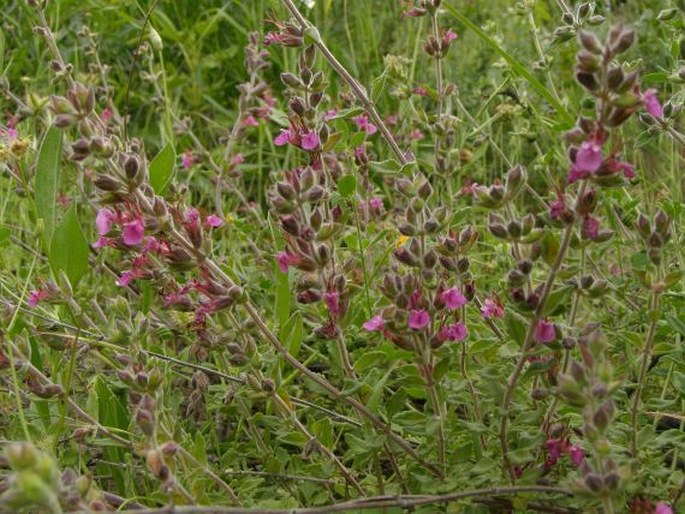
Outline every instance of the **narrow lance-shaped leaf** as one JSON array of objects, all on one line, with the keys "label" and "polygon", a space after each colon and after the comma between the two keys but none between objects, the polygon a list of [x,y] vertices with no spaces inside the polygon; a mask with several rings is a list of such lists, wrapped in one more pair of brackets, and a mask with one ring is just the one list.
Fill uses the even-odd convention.
[{"label": "narrow lance-shaped leaf", "polygon": [[172,143],[168,143],[154,158],[150,164],[149,171],[149,182],[156,194],[162,194],[172,179],[175,167],[176,154]]},{"label": "narrow lance-shaped leaf", "polygon": [[49,259],[55,273],[64,272],[72,285],[76,285],[88,268],[88,259],[89,245],[78,220],[75,205],[71,205],[59,226],[55,230],[52,239],[49,252]]},{"label": "narrow lance-shaped leaf", "polygon": [[37,162],[34,189],[34,197],[38,219],[43,219],[44,229],[44,241],[47,247],[51,240],[55,225],[56,211],[56,198],[59,185],[62,142],[62,131],[52,126],[46,133],[40,147]]}]

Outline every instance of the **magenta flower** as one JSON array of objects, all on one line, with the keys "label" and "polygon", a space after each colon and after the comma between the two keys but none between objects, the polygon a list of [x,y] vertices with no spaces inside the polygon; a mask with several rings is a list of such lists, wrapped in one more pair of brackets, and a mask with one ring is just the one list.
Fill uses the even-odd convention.
[{"label": "magenta flower", "polygon": [[535,328],[534,335],[535,340],[540,343],[548,343],[554,341],[556,338],[556,331],[554,323],[543,319],[539,320]]},{"label": "magenta flower", "polygon": [[593,173],[599,169],[603,161],[601,146],[593,141],[586,141],[582,143],[576,155],[575,162],[575,166],[580,173]]},{"label": "magenta flower", "polygon": [[662,118],[664,113],[663,108],[657,97],[657,91],[654,89],[648,89],[642,96],[642,100],[649,114],[656,118]]},{"label": "magenta flower", "polygon": [[446,41],[450,42],[457,39],[458,35],[451,29],[449,29],[444,33],[444,37]]},{"label": "magenta flower", "polygon": [[598,237],[599,231],[600,222],[597,218],[590,216],[585,216],[581,230],[581,234],[585,239],[594,240]]},{"label": "magenta flower", "polygon": [[373,209],[377,210],[381,210],[383,207],[383,202],[381,198],[377,196],[375,196],[369,200],[369,206]]},{"label": "magenta flower", "polygon": [[109,246],[114,246],[114,241],[110,238],[104,236],[100,236],[92,246],[94,248],[101,248]]},{"label": "magenta flower", "polygon": [[337,291],[331,291],[324,293],[324,301],[326,304],[328,309],[331,314],[336,315],[340,313],[339,294]]},{"label": "magenta flower", "polygon": [[297,255],[293,254],[283,251],[278,253],[276,257],[277,262],[279,269],[282,273],[287,273],[290,266],[299,263],[299,258]]},{"label": "magenta flower", "polygon": [[334,118],[337,114],[337,111],[334,109],[329,109],[325,114],[323,118],[324,121],[329,121]]},{"label": "magenta flower", "polygon": [[430,322],[430,316],[428,312],[422,309],[423,310],[411,310],[409,314],[408,321],[408,325],[410,329],[416,330],[420,330],[426,327]]},{"label": "magenta flower", "polygon": [[104,236],[108,234],[112,227],[112,222],[114,221],[115,217],[114,213],[110,210],[106,208],[102,208],[98,210],[95,222],[98,233],[100,236]]},{"label": "magenta flower", "polygon": [[427,91],[424,87],[418,86],[412,89],[412,94],[416,94],[415,95],[424,97],[428,96],[428,92]]},{"label": "magenta flower", "polygon": [[485,319],[498,318],[504,318],[504,309],[502,305],[497,301],[496,301],[491,298],[486,298],[482,305],[481,310],[482,315]]},{"label": "magenta flower", "polygon": [[122,233],[124,243],[129,246],[133,246],[138,245],[142,242],[144,234],[144,225],[142,219],[137,218],[133,220],[125,223],[124,222]]},{"label": "magenta flower", "polygon": [[362,326],[365,330],[370,332],[382,330],[384,326],[384,321],[381,315],[377,315],[366,321]]},{"label": "magenta flower", "polygon": [[111,120],[113,116],[113,111],[109,108],[104,108],[101,113],[101,117],[102,121],[106,124],[108,124]]},{"label": "magenta flower", "polygon": [[222,219],[218,216],[214,214],[208,215],[205,221],[205,227],[208,228],[216,228],[220,227],[223,223]]},{"label": "magenta flower", "polygon": [[47,299],[49,295],[47,291],[40,289],[38,290],[34,290],[29,293],[27,303],[29,307],[33,308],[37,306],[41,301]]},{"label": "magenta flower", "polygon": [[630,163],[626,162],[619,162],[618,165],[619,170],[621,170],[624,174],[625,178],[630,179],[634,178],[635,176],[635,170],[634,166]]},{"label": "magenta flower", "polygon": [[451,310],[455,310],[461,307],[467,303],[467,298],[460,292],[458,288],[453,287],[442,292],[440,296],[440,300],[444,303],[447,308]]},{"label": "magenta flower", "polygon": [[274,139],[274,144],[277,146],[283,146],[292,141],[293,135],[292,131],[288,129],[283,129],[278,136]]},{"label": "magenta flower", "polygon": [[361,115],[353,119],[355,123],[359,129],[365,131],[369,135],[374,135],[377,131],[377,127],[372,123],[371,123],[366,115]]},{"label": "magenta flower", "polygon": [[673,510],[669,504],[663,501],[659,501],[657,505],[655,510],[655,514],[674,514]]},{"label": "magenta flower", "polygon": [[257,120],[254,116],[250,115],[248,115],[243,121],[243,126],[249,127],[247,126],[256,127],[259,125],[259,124]]},{"label": "magenta flower", "polygon": [[423,133],[420,129],[416,128],[415,127],[410,134],[410,139],[417,141],[420,140],[424,139],[424,135]]},{"label": "magenta flower", "polygon": [[570,448],[569,453],[570,458],[575,467],[579,467],[582,463],[585,457],[584,450],[579,446],[575,445]]},{"label": "magenta flower", "polygon": [[310,151],[315,150],[320,147],[321,142],[319,137],[316,132],[312,131],[304,135],[301,139],[301,148]]},{"label": "magenta flower", "polygon": [[194,158],[191,150],[189,149],[188,149],[183,152],[181,159],[181,163],[183,168],[187,170],[187,169],[191,168],[194,162]]},{"label": "magenta flower", "polygon": [[241,153],[237,153],[231,160],[231,165],[236,166],[242,164],[245,160],[244,155]]},{"label": "magenta flower", "polygon": [[556,463],[561,455],[563,448],[562,441],[559,439],[548,439],[546,442],[546,446],[549,453],[549,457],[551,464],[556,464]]},{"label": "magenta flower", "polygon": [[550,215],[551,219],[555,220],[559,219],[559,218],[566,208],[566,206],[563,198],[558,198],[550,203]]},{"label": "magenta flower", "polygon": [[464,323],[460,321],[451,325],[447,325],[442,327],[438,335],[439,339],[443,341],[461,341],[465,339],[468,335],[468,330]]},{"label": "magenta flower", "polygon": [[124,271],[117,280],[116,284],[121,287],[125,287],[128,286],[133,279],[134,275],[132,271]]}]

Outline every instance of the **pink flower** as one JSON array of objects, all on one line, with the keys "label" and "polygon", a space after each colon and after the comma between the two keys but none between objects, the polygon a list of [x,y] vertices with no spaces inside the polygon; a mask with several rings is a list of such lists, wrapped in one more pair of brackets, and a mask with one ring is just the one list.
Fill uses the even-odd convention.
[{"label": "pink flower", "polygon": [[556,464],[556,463],[561,455],[563,450],[563,445],[561,439],[548,439],[546,442],[546,446],[549,453],[549,460],[552,465]]},{"label": "pink flower", "polygon": [[398,124],[399,119],[397,115],[388,115],[385,120],[387,125],[394,126]]},{"label": "pink flower", "polygon": [[337,115],[337,111],[334,109],[329,109],[325,114],[323,118],[324,121],[328,121],[332,119]]},{"label": "pink flower", "polygon": [[616,163],[616,168],[620,171],[622,171],[625,178],[630,179],[635,177],[635,166],[634,166],[628,162],[622,161]]},{"label": "pink flower", "polygon": [[110,232],[115,215],[112,211],[106,208],[102,208],[98,210],[95,222],[98,233],[101,236],[105,236]]},{"label": "pink flower", "polygon": [[548,343],[554,341],[556,338],[556,331],[554,323],[546,320],[539,320],[535,328],[534,335],[535,341],[542,343]]},{"label": "pink flower", "polygon": [[663,117],[663,108],[659,101],[657,97],[657,91],[654,89],[648,89],[642,96],[642,100],[648,113],[654,117],[659,119]]},{"label": "pink flower", "polygon": [[558,198],[550,203],[550,217],[554,220],[560,219],[559,218],[566,208],[566,206],[563,198]]},{"label": "pink flower", "polygon": [[417,127],[415,130],[414,128],[410,134],[410,139],[415,140],[420,140],[424,139],[424,135],[421,130],[420,131]]},{"label": "pink flower", "polygon": [[424,87],[419,86],[412,89],[412,94],[414,94],[418,96],[424,96],[422,97],[428,96],[428,92],[427,91]]},{"label": "pink flower", "polygon": [[451,310],[455,310],[461,307],[467,303],[466,297],[460,292],[458,288],[453,287],[442,292],[440,296],[440,300],[444,303],[447,308]]},{"label": "pink flower", "polygon": [[181,159],[181,163],[183,168],[187,170],[187,169],[191,168],[194,162],[194,158],[191,150],[189,149],[188,149],[183,152]]},{"label": "pink flower", "polygon": [[33,308],[37,306],[41,301],[47,299],[49,295],[47,291],[40,289],[38,290],[34,290],[29,293],[27,303],[29,307]]},{"label": "pink flower", "polygon": [[585,239],[594,240],[598,237],[600,222],[597,218],[590,216],[585,216],[581,230],[581,234]]},{"label": "pink flower", "polygon": [[369,206],[373,209],[377,210],[381,210],[383,207],[383,202],[381,198],[377,196],[375,196],[369,200]]},{"label": "pink flower", "polygon": [[242,164],[245,160],[245,159],[242,153],[238,153],[230,160],[231,165],[236,166]]},{"label": "pink flower", "polygon": [[247,126],[256,127],[259,125],[259,124],[257,120],[254,116],[250,115],[248,115],[243,121],[243,126],[249,127]]},{"label": "pink flower", "polygon": [[301,139],[301,145],[302,149],[310,151],[315,150],[320,147],[321,142],[319,137],[316,132],[312,131],[304,135]]},{"label": "pink flower", "polygon": [[353,119],[355,123],[359,129],[365,131],[369,135],[374,135],[377,131],[377,127],[372,123],[371,123],[366,115],[361,115]]},{"label": "pink flower", "polygon": [[443,341],[461,341],[465,339],[468,334],[468,330],[464,323],[460,321],[451,325],[447,325],[442,327],[438,335],[439,339]]},{"label": "pink flower", "polygon": [[278,253],[276,257],[277,262],[279,269],[282,273],[287,273],[290,266],[298,263],[300,258],[296,255],[284,251]]},{"label": "pink flower", "polygon": [[106,124],[112,119],[113,113],[111,109],[109,108],[105,108],[101,113],[101,117],[102,121]]},{"label": "pink flower", "polygon": [[424,310],[411,310],[409,314],[408,321],[408,325],[410,329],[416,330],[420,330],[426,327],[430,322],[430,316],[428,312]]},{"label": "pink flower", "polygon": [[288,129],[283,129],[278,136],[274,139],[274,144],[277,146],[283,146],[292,141],[293,135],[292,131]]},{"label": "pink flower", "polygon": [[482,315],[485,319],[496,318],[504,318],[504,309],[502,305],[497,301],[496,301],[491,298],[486,298],[482,306],[481,311]]},{"label": "pink flower", "polygon": [[105,236],[100,236],[92,246],[94,248],[101,248],[114,245],[114,241],[110,238],[104,237]]},{"label": "pink flower", "polygon": [[116,284],[121,287],[125,287],[128,286],[133,279],[134,275],[132,271],[124,271],[117,280]]},{"label": "pink flower", "polygon": [[576,155],[575,162],[575,166],[579,172],[584,173],[584,172],[593,173],[599,169],[603,161],[601,147],[602,146],[593,141],[586,141],[582,143]]},{"label": "pink flower", "polygon": [[450,29],[448,29],[444,34],[444,39],[449,42],[450,42],[457,39],[458,35]]},{"label": "pink flower", "polygon": [[567,184],[572,184],[580,180],[589,177],[590,173],[586,171],[581,171],[576,165],[572,165],[569,172],[567,179]]},{"label": "pink flower", "polygon": [[337,291],[329,291],[324,294],[324,301],[328,309],[331,314],[336,315],[340,313],[339,294]]},{"label": "pink flower", "polygon": [[585,457],[584,450],[579,446],[575,445],[570,448],[569,453],[570,458],[575,467],[579,467],[582,463]]},{"label": "pink flower", "polygon": [[655,514],[674,514],[673,510],[669,504],[663,501],[659,501],[657,505],[655,510]]},{"label": "pink flower", "polygon": [[208,228],[216,228],[220,227],[223,223],[222,219],[218,216],[214,214],[208,215],[205,221],[205,227]]},{"label": "pink flower", "polygon": [[381,315],[376,315],[367,321],[362,325],[365,330],[370,332],[382,330],[384,326],[384,321]]},{"label": "pink flower", "polygon": [[133,246],[140,244],[142,242],[144,234],[144,227],[142,219],[137,218],[133,220],[125,223],[124,222],[122,232],[123,240],[126,245]]}]

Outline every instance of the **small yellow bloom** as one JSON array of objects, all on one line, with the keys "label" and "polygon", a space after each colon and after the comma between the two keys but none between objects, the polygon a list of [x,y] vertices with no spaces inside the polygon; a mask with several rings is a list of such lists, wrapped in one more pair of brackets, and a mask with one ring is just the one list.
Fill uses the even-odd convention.
[{"label": "small yellow bloom", "polygon": [[409,238],[407,237],[409,236],[401,235],[396,239],[395,246],[397,248],[399,248],[406,243]]},{"label": "small yellow bloom", "polygon": [[229,213],[225,215],[225,220],[227,224],[231,224],[235,222],[235,218],[232,216],[233,215]]}]

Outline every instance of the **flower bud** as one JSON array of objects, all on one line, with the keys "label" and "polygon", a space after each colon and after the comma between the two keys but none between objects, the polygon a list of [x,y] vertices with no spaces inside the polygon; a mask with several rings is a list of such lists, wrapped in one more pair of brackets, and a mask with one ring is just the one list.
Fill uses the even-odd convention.
[{"label": "flower bud", "polygon": [[603,47],[600,41],[594,33],[589,31],[583,30],[578,31],[578,38],[581,45],[588,51],[596,55],[601,55]]}]

